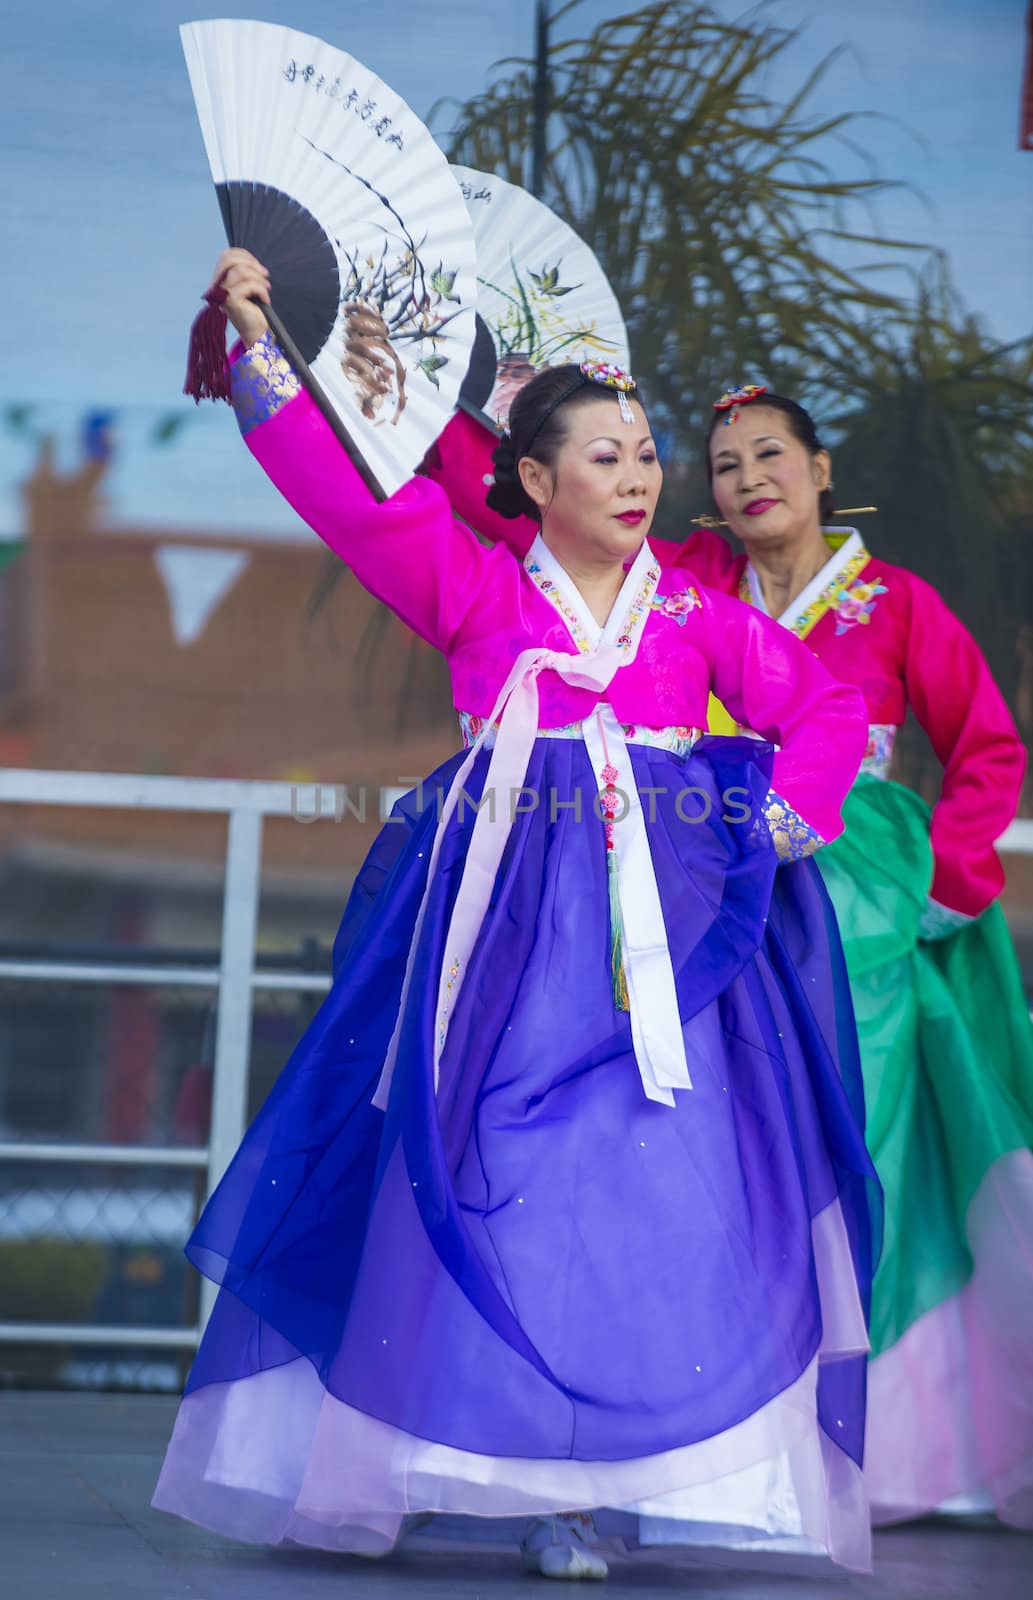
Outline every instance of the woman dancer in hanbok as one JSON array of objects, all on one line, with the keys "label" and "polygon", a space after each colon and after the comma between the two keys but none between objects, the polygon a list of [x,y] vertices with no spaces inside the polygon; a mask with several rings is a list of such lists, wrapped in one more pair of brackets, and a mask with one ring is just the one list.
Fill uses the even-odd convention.
[{"label": "woman dancer in hanbok", "polygon": [[[285,496],[370,589],[448,657],[467,747],[429,779],[404,825],[384,829],[381,890],[347,917],[333,987],[210,1202],[188,1246],[192,1261],[222,1286],[183,1400],[154,1503],[235,1537],[371,1554],[390,1550],[412,1516],[520,1517],[526,1567],[548,1577],[603,1577],[600,1537],[631,1547],[688,1546],[732,1519],[745,1539],[777,1536],[864,1569],[870,1528],[861,1475],[867,1299],[878,1194],[864,1140],[856,1041],[833,915],[809,852],[841,831],[839,809],[865,748],[863,701],[761,613],[660,568],[647,541],[662,475],[633,382],[613,369],[562,367],[526,388],[496,466],[498,495],[542,519],[527,560],[481,545],[426,478],[377,505],[265,327],[266,276],[250,255],[232,250],[218,264],[242,343],[232,362],[233,401],[250,450]],[[737,717],[778,744],[699,738],[711,685]]]},{"label": "woman dancer in hanbok", "polygon": [[[713,528],[653,549],[665,570],[683,570],[768,614],[805,643],[835,676],[860,688],[868,705],[869,741],[860,776],[844,806],[845,834],[818,859],[838,915],[858,1021],[867,1104],[869,1145],[886,1195],[885,1247],[874,1287],[866,1476],[875,1515],[896,1520],[948,1505],[992,1505],[1005,1520],[1033,1526],[1033,1038],[1017,960],[997,898],[1004,879],[993,845],[1015,815],[1026,752],[976,643],[931,587],[914,574],[870,555],[856,530],[823,526],[833,514],[829,458],[805,409],[756,385],[720,398],[707,442],[707,460],[718,513],[746,546],[739,557]],[[505,521],[484,504],[485,428],[458,416],[442,438],[434,471],[470,524],[522,553],[535,532],[528,521]],[[909,704],[944,766],[942,793],[933,809],[888,776],[894,737]]]}]

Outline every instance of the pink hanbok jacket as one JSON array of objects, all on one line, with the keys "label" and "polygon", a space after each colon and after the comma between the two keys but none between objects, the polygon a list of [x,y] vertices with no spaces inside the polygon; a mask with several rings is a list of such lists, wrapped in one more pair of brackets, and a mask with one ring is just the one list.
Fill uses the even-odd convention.
[{"label": "pink hanbok jacket", "polygon": [[[541,730],[581,725],[604,703],[630,738],[637,729],[703,731],[712,689],[735,717],[779,747],[774,759],[772,803],[787,826],[772,827],[780,854],[795,858],[841,833],[841,805],[865,752],[868,719],[859,689],[835,680],[807,648],[754,608],[702,584],[678,562],[661,563],[657,548],[644,544],[600,638],[575,589],[539,541],[519,559],[505,543],[488,548],[454,514],[446,492],[428,477],[416,477],[385,503],[375,503],[326,421],[269,337],[246,352],[233,352],[234,404],[249,450],[294,509],[349,566],[366,589],[392,608],[411,629],[444,653],[449,663],[456,709],[475,728],[498,714],[499,695],[529,651],[551,652],[557,665],[534,666]],[[600,649],[615,666],[601,689],[587,682]],[[575,657],[567,676],[562,658]]]},{"label": "pink hanbok jacket", "polygon": [[[1001,891],[1005,877],[993,845],[1016,815],[1027,752],[977,643],[933,588],[913,573],[869,554],[856,531],[839,529],[826,535],[833,549],[826,567],[776,622],[798,636],[836,679],[855,687],[864,697],[869,734],[864,767],[886,777],[894,736],[910,706],[944,768],[942,791],[932,813],[931,838],[935,867],[930,893],[934,902],[965,918],[980,914]],[[428,474],[445,488],[456,511],[484,536],[504,543],[519,557],[529,548],[537,530],[529,519],[505,520],[483,503],[491,477],[492,438],[484,427],[461,413],[448,425],[427,465]],[[713,591],[737,596],[762,613],[765,609],[760,585],[744,554],[736,555],[716,530],[702,530],[680,544],[658,539],[651,545],[668,583],[684,572]],[[743,721],[737,708],[725,701],[734,718]]]}]

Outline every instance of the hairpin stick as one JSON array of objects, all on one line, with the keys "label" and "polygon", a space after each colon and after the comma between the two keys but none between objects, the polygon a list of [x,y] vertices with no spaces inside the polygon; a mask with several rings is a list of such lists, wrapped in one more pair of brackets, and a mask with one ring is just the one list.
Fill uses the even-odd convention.
[{"label": "hairpin stick", "polygon": [[[874,505],[837,509],[833,514],[836,519],[851,515],[858,515],[874,513],[878,512],[878,507]],[[729,527],[729,522],[705,515],[691,519],[692,526],[709,527]]]}]

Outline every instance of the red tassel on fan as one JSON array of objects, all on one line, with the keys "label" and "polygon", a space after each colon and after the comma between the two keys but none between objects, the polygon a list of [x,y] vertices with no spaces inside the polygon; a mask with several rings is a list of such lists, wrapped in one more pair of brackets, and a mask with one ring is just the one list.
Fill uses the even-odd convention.
[{"label": "red tassel on fan", "polygon": [[183,392],[199,403],[201,399],[230,400],[230,368],[226,353],[226,337],[227,317],[222,307],[228,295],[221,279],[204,295],[205,307],[198,315],[191,328],[186,379]]}]

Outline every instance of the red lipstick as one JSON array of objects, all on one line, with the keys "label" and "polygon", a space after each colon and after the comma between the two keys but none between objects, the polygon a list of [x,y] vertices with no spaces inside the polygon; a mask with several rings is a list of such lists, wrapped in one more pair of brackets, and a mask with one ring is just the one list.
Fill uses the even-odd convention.
[{"label": "red lipstick", "polygon": [[642,522],[646,516],[646,512],[640,509],[638,510],[632,510],[618,515],[618,519],[630,526],[636,526]]}]

